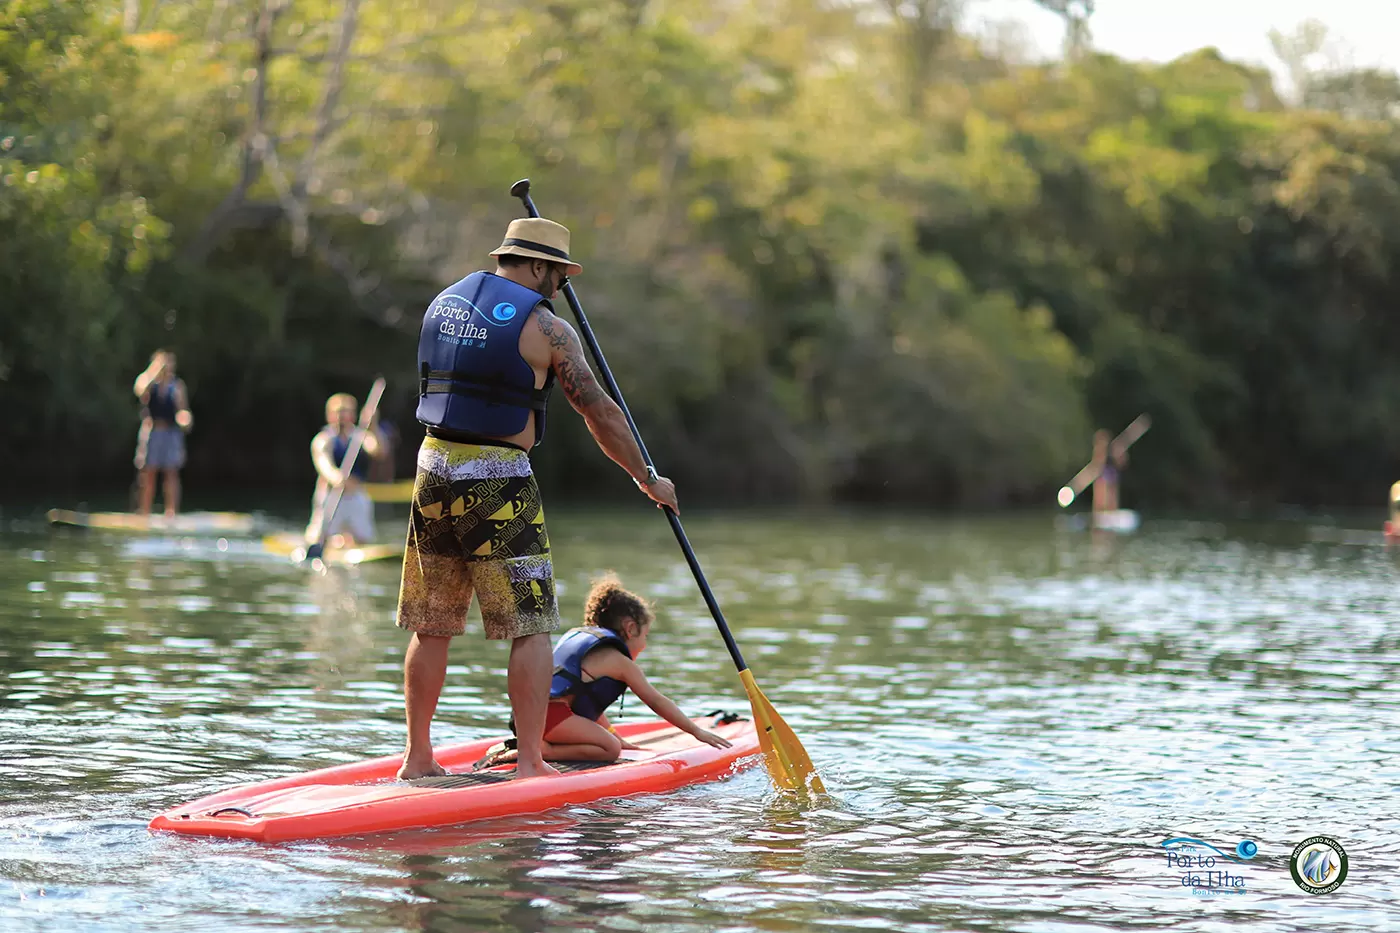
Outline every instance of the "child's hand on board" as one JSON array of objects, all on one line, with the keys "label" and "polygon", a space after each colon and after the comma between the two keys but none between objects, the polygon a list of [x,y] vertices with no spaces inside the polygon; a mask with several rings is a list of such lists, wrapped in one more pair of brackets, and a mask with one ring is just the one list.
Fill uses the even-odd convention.
[{"label": "child's hand on board", "polygon": [[695,738],[711,746],[719,748],[727,748],[733,745],[726,739],[718,735],[703,729],[698,729],[693,734]]}]

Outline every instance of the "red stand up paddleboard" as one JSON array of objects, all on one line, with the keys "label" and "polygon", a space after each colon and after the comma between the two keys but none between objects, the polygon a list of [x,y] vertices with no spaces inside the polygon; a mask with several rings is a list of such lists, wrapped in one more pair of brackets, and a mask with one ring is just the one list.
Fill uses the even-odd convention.
[{"label": "red stand up paddleboard", "polygon": [[620,760],[611,763],[575,762],[555,766],[568,769],[558,777],[512,780],[513,765],[471,770],[500,739],[489,739],[436,749],[437,761],[454,774],[401,782],[394,778],[403,760],[397,755],[232,788],[172,809],[152,819],[150,829],[197,835],[252,839],[265,842],[325,838],[456,824],[479,819],[537,813],[560,807],[633,794],[659,792],[723,777],[761,762],[758,739],[751,721],[704,717],[696,722],[734,743],[730,748],[713,748],[661,721],[617,725],[617,734],[644,749],[623,751]]}]

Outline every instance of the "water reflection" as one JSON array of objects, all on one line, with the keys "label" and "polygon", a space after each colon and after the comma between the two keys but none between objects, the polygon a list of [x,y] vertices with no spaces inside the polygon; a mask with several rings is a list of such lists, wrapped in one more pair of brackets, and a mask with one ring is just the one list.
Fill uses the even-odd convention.
[{"label": "water reflection", "polygon": [[[152,813],[230,784],[399,751],[402,739],[400,685],[403,636],[392,624],[398,568],[373,564],[316,575],[231,542],[136,541],[18,529],[0,543],[0,873],[16,895],[0,902],[0,929],[64,929],[98,916],[110,930],[246,928],[385,930],[1068,929],[1314,925],[1386,930],[1398,920],[1385,880],[1396,872],[1397,700],[1396,556],[1362,536],[1291,526],[1148,523],[1136,536],[1059,533],[1044,517],[968,520],[785,515],[760,518],[694,516],[686,522],[758,680],[821,766],[832,796],[802,812],[772,793],[761,770],[669,795],[607,802],[530,819],[359,839],[272,846],[148,835]],[[576,619],[589,577],[613,568],[660,607],[647,668],[691,712],[747,706],[664,522],[552,514],[565,618]],[[503,729],[505,649],[472,630],[455,644],[436,737],[457,742]],[[1244,894],[1226,903],[1194,897],[1166,867],[1158,844],[1170,835],[1259,842]],[[1285,865],[1293,842],[1318,831],[1341,837],[1353,861],[1347,884],[1321,899],[1297,892]],[[624,719],[645,715],[630,701]]]}]

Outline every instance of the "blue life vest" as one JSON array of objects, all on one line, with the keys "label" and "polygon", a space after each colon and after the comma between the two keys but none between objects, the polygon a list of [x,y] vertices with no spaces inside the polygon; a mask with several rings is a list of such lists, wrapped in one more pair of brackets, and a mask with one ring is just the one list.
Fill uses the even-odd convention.
[{"label": "blue life vest", "polygon": [[[349,449],[351,438],[345,438],[337,432],[332,434],[331,447],[331,457],[337,467],[343,467],[345,458]],[[351,470],[351,476],[363,481],[367,481],[370,464],[370,457],[361,449]]]},{"label": "blue life vest", "polygon": [[490,272],[475,272],[442,292],[426,310],[421,330],[418,357],[421,382],[417,418],[425,427],[443,429],[443,436],[506,438],[525,429],[531,411],[535,413],[535,444],[544,436],[546,407],[555,376],[551,369],[542,388],[535,388],[535,371],[519,353],[520,334],[533,309],[541,303],[552,311],[552,305],[539,293]]},{"label": "blue life vest", "polygon": [[610,677],[600,677],[591,681],[584,681],[582,667],[585,657],[594,649],[604,645],[615,647],[630,659],[630,652],[622,638],[610,630],[594,627],[579,627],[566,632],[553,651],[554,671],[550,689],[550,699],[571,698],[571,706],[574,714],[596,721],[627,689],[626,683]]},{"label": "blue life vest", "polygon": [[159,383],[154,383],[147,389],[146,415],[154,421],[174,422],[177,411],[176,398],[177,385],[173,380],[166,387]]}]

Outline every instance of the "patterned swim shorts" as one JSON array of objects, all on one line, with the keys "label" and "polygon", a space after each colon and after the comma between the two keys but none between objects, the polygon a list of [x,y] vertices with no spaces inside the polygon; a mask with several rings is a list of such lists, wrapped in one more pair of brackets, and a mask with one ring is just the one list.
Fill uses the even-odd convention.
[{"label": "patterned swim shorts", "polygon": [[423,635],[454,636],[463,634],[473,593],[479,601],[486,638],[503,640],[556,631],[560,626],[549,545],[539,493],[526,451],[514,447],[464,444],[426,436],[419,452],[397,613],[397,626]]}]

